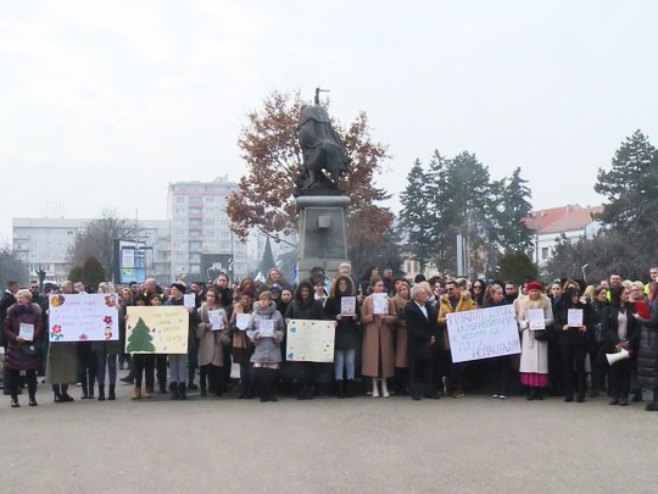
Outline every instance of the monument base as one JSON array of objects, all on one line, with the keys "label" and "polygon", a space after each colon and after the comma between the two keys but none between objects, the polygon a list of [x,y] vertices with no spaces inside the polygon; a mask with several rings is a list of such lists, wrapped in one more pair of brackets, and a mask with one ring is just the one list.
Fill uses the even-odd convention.
[{"label": "monument base", "polygon": [[341,263],[348,262],[347,255],[346,208],[350,203],[350,198],[343,195],[301,196],[296,198],[296,203],[299,213],[299,228],[300,242],[298,246],[298,264],[297,271],[298,281],[309,277],[313,267],[321,267],[330,279],[334,277]]}]

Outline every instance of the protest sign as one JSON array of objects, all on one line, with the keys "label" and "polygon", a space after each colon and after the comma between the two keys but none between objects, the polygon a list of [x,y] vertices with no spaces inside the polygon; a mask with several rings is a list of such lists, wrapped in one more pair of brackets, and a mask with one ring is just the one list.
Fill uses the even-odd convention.
[{"label": "protest sign", "polygon": [[243,331],[247,329],[249,324],[251,315],[246,313],[241,313],[236,315],[236,326],[239,330],[243,330]]},{"label": "protest sign", "polygon": [[130,353],[159,354],[186,354],[188,345],[189,314],[186,308],[182,306],[128,306],[127,311],[128,318],[126,322],[126,339],[125,352]]},{"label": "protest sign", "polygon": [[48,332],[50,342],[99,341],[115,341],[119,340],[117,300],[116,294],[56,294],[49,297],[49,305]]},{"label": "protest sign", "polygon": [[354,316],[356,309],[356,296],[342,296],[341,299],[341,316]]},{"label": "protest sign", "polygon": [[542,330],[546,329],[545,322],[545,315],[543,309],[528,309],[529,327],[530,330]]},{"label": "protest sign", "polygon": [[208,310],[209,321],[211,325],[211,331],[224,330],[224,322],[222,318],[222,311],[218,310]]},{"label": "protest sign", "polygon": [[388,314],[388,298],[386,293],[376,293],[372,295],[373,299],[373,313],[377,315],[384,315]]},{"label": "protest sign", "polygon": [[568,327],[579,328],[583,326],[583,309],[568,309]]},{"label": "protest sign", "polygon": [[270,337],[270,338],[274,336],[274,321],[270,319],[269,320],[263,319],[259,319],[259,325],[258,329],[260,337]]},{"label": "protest sign", "polygon": [[287,329],[286,356],[288,361],[331,362],[333,362],[334,354],[335,325],[333,321],[305,320],[290,320]]},{"label": "protest sign", "polygon": [[513,307],[509,305],[447,314],[448,333],[453,362],[460,362],[476,360],[520,353],[520,344],[517,325],[514,318]]}]

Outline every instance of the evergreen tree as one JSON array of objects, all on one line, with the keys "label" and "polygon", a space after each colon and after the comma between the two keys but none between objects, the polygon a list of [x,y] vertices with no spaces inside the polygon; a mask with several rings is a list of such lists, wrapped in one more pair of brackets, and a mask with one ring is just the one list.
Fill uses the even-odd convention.
[{"label": "evergreen tree", "polygon": [[496,275],[497,278],[505,281],[510,280],[517,284],[521,284],[529,279],[535,279],[538,274],[537,267],[523,250],[514,250],[508,249],[500,259]]},{"label": "evergreen tree", "polygon": [[259,267],[259,271],[265,278],[269,270],[270,269],[277,266],[274,259],[273,253],[269,236],[267,236],[265,248],[260,266]]},{"label": "evergreen tree", "polygon": [[369,244],[362,244],[349,250],[348,254],[352,267],[352,271],[357,277],[364,273],[369,266],[376,265],[382,270],[385,268],[390,268],[394,271],[394,276],[401,276],[405,273],[401,270],[402,264],[402,241],[401,232],[397,228],[390,227],[382,238]]},{"label": "evergreen tree", "polygon": [[434,263],[441,272],[449,271],[454,272],[455,264],[450,262],[454,259],[454,249],[456,230],[452,225],[450,213],[451,201],[448,173],[448,160],[441,155],[436,149],[428,165],[427,180],[427,193],[429,200],[428,216],[431,222],[433,244],[431,252]]},{"label": "evergreen tree", "polygon": [[141,317],[139,319],[128,338],[128,344],[126,350],[127,353],[136,352],[155,352],[155,347],[152,343],[152,337],[150,334],[150,330]]},{"label": "evergreen tree", "polygon": [[639,245],[652,245],[658,236],[658,155],[656,149],[641,131],[637,130],[632,136],[627,138],[615,153],[610,171],[599,169],[595,191],[605,196],[608,201],[604,206],[604,211],[596,217],[613,230],[627,235],[629,240]]},{"label": "evergreen tree", "polygon": [[527,186],[527,181],[521,178],[521,170],[518,166],[513,172],[512,176],[492,185],[492,196],[496,203],[492,211],[495,218],[496,241],[504,248],[514,251],[528,249],[532,244],[532,231],[525,225],[524,218],[533,210],[530,202],[531,194],[530,190]]},{"label": "evergreen tree", "polygon": [[83,270],[81,266],[76,265],[72,267],[67,278],[73,282],[80,281],[82,281],[83,275]]},{"label": "evergreen tree", "polygon": [[412,258],[420,263],[421,272],[423,271],[430,257],[433,244],[433,236],[431,204],[428,192],[428,178],[423,169],[421,162],[417,158],[407,177],[407,186],[400,196],[402,208],[400,212],[400,223],[406,234],[407,238],[406,250],[411,254]]},{"label": "evergreen tree", "polygon": [[105,280],[105,272],[99,260],[92,256],[85,259],[82,268],[82,280],[85,285],[95,289],[98,285],[100,283]]}]

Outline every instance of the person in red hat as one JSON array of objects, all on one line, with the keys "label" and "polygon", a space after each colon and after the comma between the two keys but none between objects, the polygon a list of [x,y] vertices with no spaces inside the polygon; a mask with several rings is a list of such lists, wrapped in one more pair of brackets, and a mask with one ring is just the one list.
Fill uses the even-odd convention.
[{"label": "person in red hat", "polygon": [[[522,350],[520,364],[520,371],[521,383],[529,387],[528,400],[543,399],[543,392],[548,383],[548,342],[536,338],[540,326],[550,330],[554,322],[551,300],[542,292],[543,286],[539,281],[531,281],[526,284],[527,295],[519,300],[517,318],[522,338]],[[534,316],[540,313],[540,317]]]}]

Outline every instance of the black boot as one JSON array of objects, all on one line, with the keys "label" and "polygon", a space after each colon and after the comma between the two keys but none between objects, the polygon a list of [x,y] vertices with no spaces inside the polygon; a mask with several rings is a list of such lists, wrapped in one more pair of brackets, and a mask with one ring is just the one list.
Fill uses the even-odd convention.
[{"label": "black boot", "polygon": [[86,379],[85,378],[81,384],[81,400],[85,400],[89,397]]},{"label": "black boot", "polygon": [[186,390],[186,384],[184,383],[179,383],[178,387],[178,391],[179,399],[181,400],[185,400],[187,399]]},{"label": "black boot", "polygon": [[109,385],[109,391],[108,400],[116,400],[115,387],[115,385]]},{"label": "black boot", "polygon": [[336,394],[337,398],[341,399],[345,398],[344,380],[337,380],[336,383],[337,390]]},{"label": "black boot", "polygon": [[268,402],[270,397],[271,377],[270,373],[271,369],[258,369],[258,378],[259,386],[260,402]]},{"label": "black boot", "polygon": [[203,397],[207,397],[207,392],[206,383],[202,381],[201,383],[200,381],[200,396]]},{"label": "black boot", "polygon": [[529,393],[526,399],[529,401],[535,400],[536,398],[536,389],[538,389],[534,387],[530,387]]},{"label": "black boot", "polygon": [[536,390],[535,399],[540,401],[544,399],[544,388],[537,388]]},{"label": "black boot", "polygon": [[348,379],[346,385],[346,397],[351,398],[355,396],[354,391],[354,382],[352,379]]},{"label": "black boot", "polygon": [[565,402],[569,403],[574,401],[574,394],[572,389],[568,389],[566,395],[564,399]]},{"label": "black boot", "polygon": [[179,399],[179,395],[178,384],[173,382],[169,384],[170,394],[170,399],[173,400],[177,400]]},{"label": "black boot", "polygon": [[92,399],[91,400],[95,399],[94,391],[95,383],[93,379],[92,379],[89,384],[88,389],[88,399]]},{"label": "black boot", "polygon": [[105,389],[104,385],[100,384],[99,383],[98,397],[98,401],[105,401]]}]

